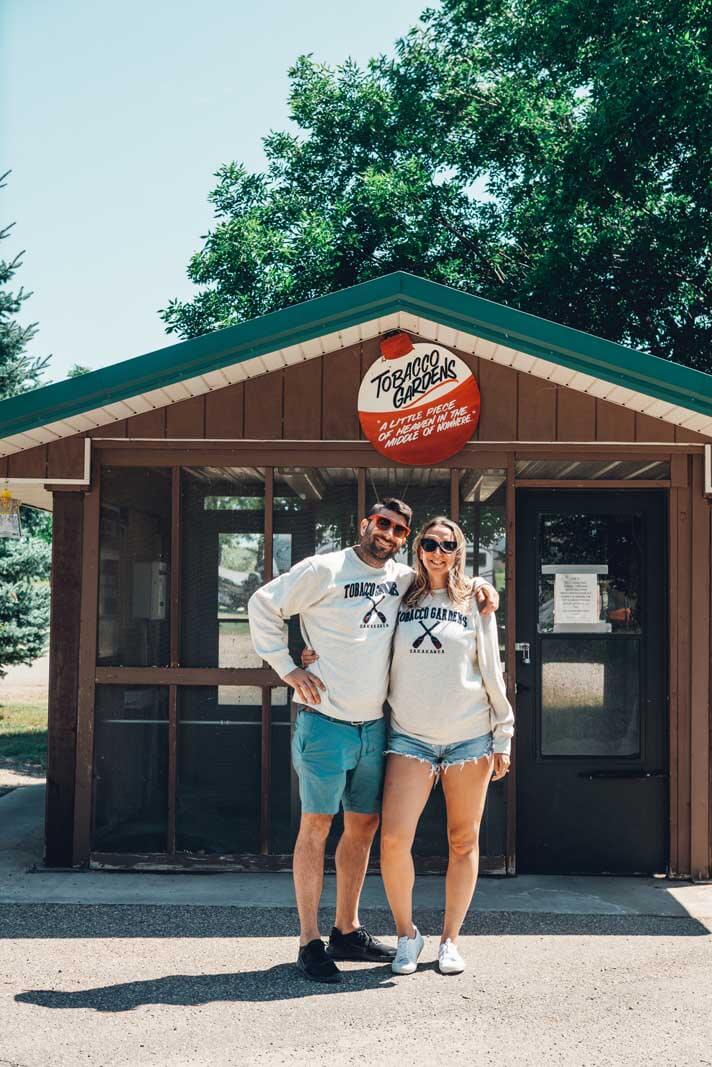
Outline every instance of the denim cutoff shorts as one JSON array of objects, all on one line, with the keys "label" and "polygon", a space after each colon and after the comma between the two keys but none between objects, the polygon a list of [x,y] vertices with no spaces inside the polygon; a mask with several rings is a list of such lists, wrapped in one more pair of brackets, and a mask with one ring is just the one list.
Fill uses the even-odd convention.
[{"label": "denim cutoff shorts", "polygon": [[310,709],[301,708],[297,714],[292,742],[292,760],[298,777],[301,805],[303,813],[336,814],[341,806],[347,811],[363,814],[375,814],[380,813],[385,762],[384,750],[386,737],[385,718],[356,724],[331,718]]},{"label": "denim cutoff shorts", "polygon": [[455,743],[442,745],[433,745],[406,734],[391,731],[385,754],[396,754],[419,760],[430,765],[433,773],[437,776],[452,766],[459,766],[493,755],[493,734],[489,732],[478,737]]}]

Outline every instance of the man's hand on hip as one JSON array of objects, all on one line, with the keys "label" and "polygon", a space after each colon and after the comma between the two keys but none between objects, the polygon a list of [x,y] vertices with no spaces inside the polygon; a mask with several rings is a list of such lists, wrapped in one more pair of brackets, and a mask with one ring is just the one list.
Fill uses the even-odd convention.
[{"label": "man's hand on hip", "polygon": [[293,688],[298,701],[308,704],[320,704],[320,691],[325,692],[325,687],[322,681],[309,671],[298,668],[283,677],[283,681]]}]

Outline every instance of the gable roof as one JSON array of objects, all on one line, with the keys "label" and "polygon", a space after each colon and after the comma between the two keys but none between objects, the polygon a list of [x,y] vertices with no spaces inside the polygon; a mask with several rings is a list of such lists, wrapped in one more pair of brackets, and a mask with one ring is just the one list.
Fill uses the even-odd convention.
[{"label": "gable roof", "polygon": [[712,436],[712,376],[512,308],[403,272],[397,272],[250,320],[0,402],[0,457],[201,394],[322,355],[399,328],[437,342],[684,427]]}]

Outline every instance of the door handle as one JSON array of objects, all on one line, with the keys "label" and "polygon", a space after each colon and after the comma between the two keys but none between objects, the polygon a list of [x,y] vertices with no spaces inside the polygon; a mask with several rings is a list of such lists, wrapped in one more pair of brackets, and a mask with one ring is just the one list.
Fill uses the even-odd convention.
[{"label": "door handle", "polygon": [[530,642],[515,642],[514,648],[516,652],[522,652],[522,662],[527,665],[531,663],[530,652]]}]

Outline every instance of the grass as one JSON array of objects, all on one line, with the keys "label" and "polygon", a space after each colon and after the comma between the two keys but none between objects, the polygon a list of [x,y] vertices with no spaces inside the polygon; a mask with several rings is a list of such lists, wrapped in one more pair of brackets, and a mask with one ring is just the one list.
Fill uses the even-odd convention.
[{"label": "grass", "polygon": [[8,704],[0,705],[0,766],[20,771],[41,772],[46,771],[47,747],[47,703],[39,704]]}]

